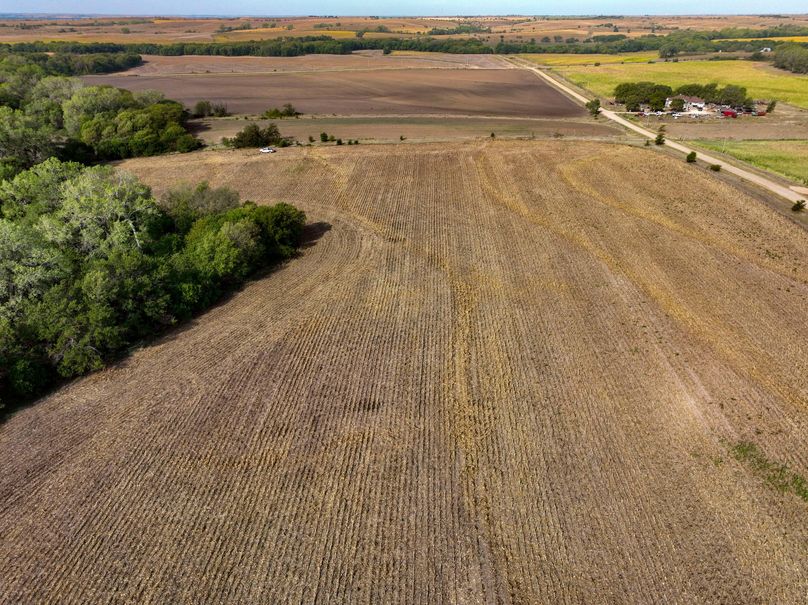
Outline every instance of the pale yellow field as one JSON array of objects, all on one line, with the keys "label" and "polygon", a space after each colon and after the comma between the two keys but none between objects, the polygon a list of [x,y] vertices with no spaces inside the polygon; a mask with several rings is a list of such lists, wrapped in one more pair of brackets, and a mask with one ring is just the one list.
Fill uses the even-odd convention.
[{"label": "pale yellow field", "polygon": [[558,66],[593,65],[595,63],[607,64],[618,63],[646,63],[651,60],[659,60],[658,52],[654,51],[645,51],[645,52],[610,54],[577,54],[573,53],[563,54],[522,54],[518,57],[524,58],[541,65]]},{"label": "pale yellow field", "polygon": [[650,81],[675,87],[690,83],[705,84],[715,82],[721,85],[733,84],[745,87],[754,99],[775,99],[808,109],[808,75],[799,75],[771,67],[767,62],[736,61],[694,61],[642,63],[606,64],[597,67],[590,65],[558,66],[558,72],[576,84],[605,97],[612,96],[616,86],[623,82]]},{"label": "pale yellow field", "polygon": [[[781,37],[772,37],[766,38],[767,40],[782,41],[804,42],[808,42],[808,36],[785,36]],[[729,40],[742,41],[761,41],[761,38],[734,38]]]}]

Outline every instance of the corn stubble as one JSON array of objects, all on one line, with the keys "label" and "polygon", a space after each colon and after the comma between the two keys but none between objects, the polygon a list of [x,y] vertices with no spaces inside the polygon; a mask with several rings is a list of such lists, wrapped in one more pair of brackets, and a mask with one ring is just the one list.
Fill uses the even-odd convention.
[{"label": "corn stubble", "polygon": [[0,601],[35,603],[287,603],[800,603],[808,590],[808,509],[802,499],[773,490],[727,451],[727,443],[749,440],[799,473],[808,470],[805,303],[808,295],[807,232],[708,173],[695,173],[681,161],[657,156],[652,166],[645,150],[601,144],[544,141],[290,149],[269,160],[245,152],[202,153],[124,163],[158,189],[179,180],[209,179],[261,202],[289,201],[331,228],[286,267],[252,283],[215,309],[116,366],[63,388],[0,426]]}]

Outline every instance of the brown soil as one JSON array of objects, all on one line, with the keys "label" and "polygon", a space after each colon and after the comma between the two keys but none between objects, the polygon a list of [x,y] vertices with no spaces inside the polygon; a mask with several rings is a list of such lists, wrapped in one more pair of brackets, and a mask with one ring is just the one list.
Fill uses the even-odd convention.
[{"label": "brown soil", "polygon": [[305,208],[320,235],[298,259],[116,367],[79,380],[10,418],[0,430],[0,601],[11,603],[285,603],[289,602],[418,603],[803,603],[808,586],[808,504],[790,492],[778,493],[751,468],[728,455],[728,446],[746,439],[804,476],[808,470],[808,408],[806,231],[722,181],[650,150],[603,144],[542,141],[288,149],[268,157],[251,152],[206,152],[125,162],[159,192],[179,180],[209,180],[263,203],[285,200]]},{"label": "brown soil", "polygon": [[193,74],[170,76],[140,76],[120,75],[88,76],[83,79],[89,84],[109,84],[133,90],[155,89],[189,106],[201,99],[225,102],[232,112],[257,114],[268,108],[290,102],[300,111],[307,114],[379,115],[460,114],[529,117],[568,117],[585,115],[585,111],[560,93],[524,70],[506,69],[448,70],[426,69],[404,70],[351,71],[261,74]]},{"label": "brown soil", "polygon": [[125,75],[145,75],[227,73],[258,73],[312,71],[432,68],[447,68],[451,69],[468,68],[502,69],[510,67],[498,58],[490,55],[458,55],[437,53],[397,54],[384,55],[381,51],[369,51],[343,55],[307,55],[295,57],[233,57],[211,56],[173,56],[143,55],[144,65],[125,71]]}]

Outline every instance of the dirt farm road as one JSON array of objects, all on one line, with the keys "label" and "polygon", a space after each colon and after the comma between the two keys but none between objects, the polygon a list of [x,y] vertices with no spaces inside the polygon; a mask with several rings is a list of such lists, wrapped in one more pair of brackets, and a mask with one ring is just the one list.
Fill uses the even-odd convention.
[{"label": "dirt farm road", "polygon": [[[665,144],[669,147],[686,154],[696,151],[699,159],[708,164],[720,165],[722,170],[729,172],[793,202],[804,199],[805,195],[797,192],[770,179],[717,158],[706,154],[701,151],[673,141],[666,140]],[[564,84],[553,78],[537,67],[530,65],[526,60],[511,58],[507,58],[508,61],[532,72],[559,90],[576,100],[584,104],[590,100]],[[655,139],[656,133],[641,127],[627,120],[615,112],[601,108],[601,115],[649,139]]]}]

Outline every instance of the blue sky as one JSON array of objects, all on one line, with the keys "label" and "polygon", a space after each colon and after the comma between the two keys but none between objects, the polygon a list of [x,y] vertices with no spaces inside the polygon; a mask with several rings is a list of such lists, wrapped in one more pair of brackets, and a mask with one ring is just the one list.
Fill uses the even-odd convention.
[{"label": "blue sky", "polygon": [[293,2],[258,0],[175,0],[0,0],[0,12],[13,13],[85,13],[139,15],[185,15],[189,14],[264,15],[437,15],[514,14],[675,14],[730,13],[734,14],[793,13],[808,11],[806,0],[783,0],[762,3],[758,0],[735,0],[731,2],[707,3],[702,0],[679,0],[669,3],[650,2],[646,0],[587,0],[572,2],[565,0],[548,0],[541,2],[518,0],[429,1],[425,0],[297,0]]}]

